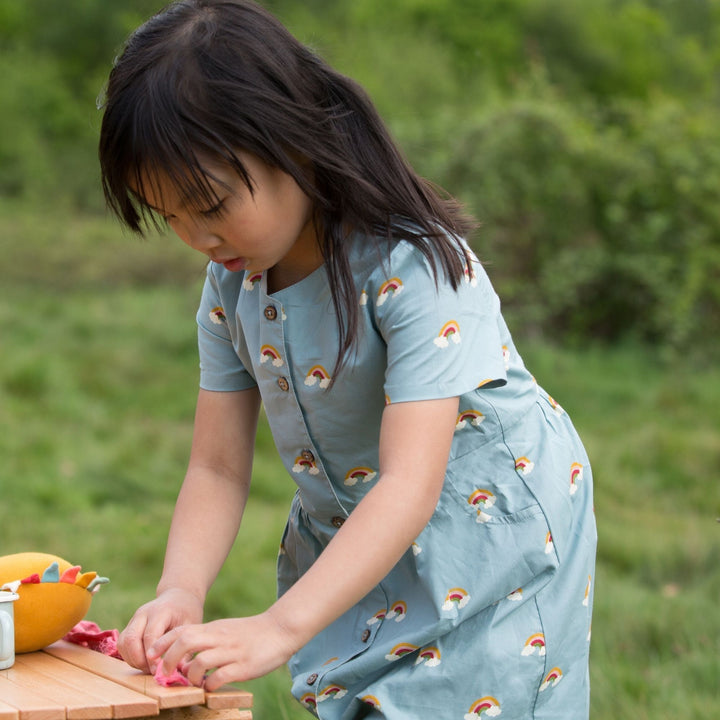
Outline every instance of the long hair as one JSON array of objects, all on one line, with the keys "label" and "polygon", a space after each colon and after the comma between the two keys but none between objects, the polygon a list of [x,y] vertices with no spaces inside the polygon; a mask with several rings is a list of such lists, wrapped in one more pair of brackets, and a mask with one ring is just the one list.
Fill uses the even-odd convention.
[{"label": "long hair", "polygon": [[103,188],[109,208],[132,230],[142,235],[154,216],[143,200],[148,182],[157,187],[159,177],[167,177],[181,194],[195,199],[198,205],[215,199],[209,174],[199,158],[229,163],[253,193],[252,180],[237,153],[242,150],[291,175],[313,204],[315,223],[339,325],[340,340],[334,375],[340,370],[356,340],[359,310],[347,249],[348,228],[389,244],[402,238],[414,244],[429,261],[436,277],[442,271],[456,288],[469,260],[459,239],[474,227],[455,200],[417,175],[401,155],[367,95],[357,83],[339,73],[291,35],[279,21],[251,0],[176,0],[132,33],[111,71],[105,94],[99,149]]}]

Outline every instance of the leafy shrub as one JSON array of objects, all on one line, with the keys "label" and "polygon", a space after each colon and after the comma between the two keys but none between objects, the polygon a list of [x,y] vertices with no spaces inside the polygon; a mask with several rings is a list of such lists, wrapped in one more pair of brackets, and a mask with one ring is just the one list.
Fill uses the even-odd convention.
[{"label": "leafy shrub", "polygon": [[448,161],[447,174],[451,187],[460,189],[483,223],[476,245],[515,320],[524,330],[579,339],[591,337],[613,340],[629,335],[683,349],[690,343],[706,347],[708,338],[720,330],[720,207],[717,202],[720,185],[720,129],[708,110],[690,111],[670,99],[650,106],[636,104],[619,105],[613,125],[592,124],[572,106],[547,93],[545,99],[513,100],[493,105],[464,132]]}]

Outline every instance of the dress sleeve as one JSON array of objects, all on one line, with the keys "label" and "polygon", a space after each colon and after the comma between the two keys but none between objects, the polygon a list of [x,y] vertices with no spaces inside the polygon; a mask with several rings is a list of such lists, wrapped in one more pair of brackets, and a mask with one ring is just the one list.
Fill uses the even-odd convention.
[{"label": "dress sleeve", "polygon": [[375,323],[387,345],[387,365],[385,379],[385,391],[388,402],[436,399],[461,395],[481,387],[488,388],[503,386],[507,382],[501,333],[500,303],[482,266],[476,261],[472,262],[456,291],[439,268],[437,282],[427,261],[417,249],[403,242],[393,252],[388,266],[375,273],[376,283],[368,288],[366,300],[372,307]]},{"label": "dress sleeve", "polygon": [[235,322],[235,309],[237,305],[240,283],[220,283],[209,265],[197,315],[199,356],[200,360],[200,387],[205,390],[218,391],[231,391],[247,389],[256,385],[255,380],[245,367],[238,354],[238,348],[244,341]]}]

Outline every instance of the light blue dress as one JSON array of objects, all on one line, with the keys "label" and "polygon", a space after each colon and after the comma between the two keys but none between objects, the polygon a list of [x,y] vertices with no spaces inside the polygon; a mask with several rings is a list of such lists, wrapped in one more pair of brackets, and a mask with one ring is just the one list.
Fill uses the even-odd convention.
[{"label": "light blue dress", "polygon": [[441,277],[437,286],[426,259],[407,242],[399,242],[384,257],[356,235],[350,253],[360,309],[360,334],[356,352],[331,388],[329,382],[337,351],[337,325],[324,266],[291,287],[268,295],[264,274],[232,273],[211,263],[198,314],[202,388],[224,392],[258,385],[278,449],[288,473],[298,486],[278,557],[278,586],[281,595],[309,568],[349,514],[379,478],[378,440],[381,415],[387,403],[460,396],[460,406],[443,490],[432,519],[387,577],[354,607],[292,657],[293,695],[322,719],[471,720],[500,717],[504,720],[581,720],[588,717],[588,663],[596,542],[591,473],[586,454],[564,409],[540,387],[521,361],[501,316],[499,301],[481,265],[474,261],[456,293]]}]

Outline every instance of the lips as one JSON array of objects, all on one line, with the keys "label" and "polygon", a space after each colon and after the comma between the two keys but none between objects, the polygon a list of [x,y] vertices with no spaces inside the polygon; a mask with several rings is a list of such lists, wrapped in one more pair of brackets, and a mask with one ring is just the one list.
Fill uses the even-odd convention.
[{"label": "lips", "polygon": [[244,270],[246,266],[246,260],[243,258],[233,258],[226,260],[214,260],[214,262],[221,264],[229,271],[234,272],[238,272]]}]

